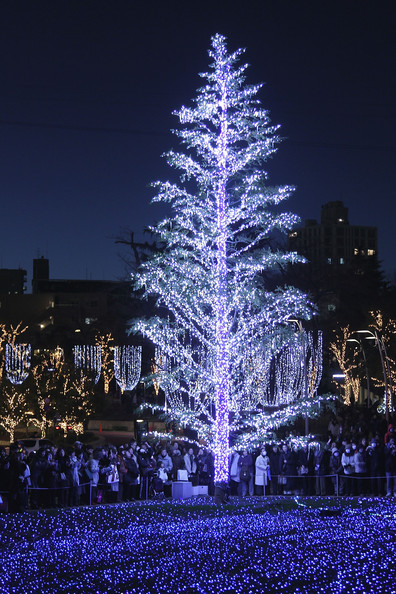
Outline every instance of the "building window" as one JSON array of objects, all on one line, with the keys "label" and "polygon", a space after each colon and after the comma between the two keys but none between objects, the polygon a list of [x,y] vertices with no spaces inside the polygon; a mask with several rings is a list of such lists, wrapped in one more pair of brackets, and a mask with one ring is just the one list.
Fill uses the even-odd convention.
[{"label": "building window", "polygon": [[86,325],[90,325],[96,322],[97,322],[97,318],[91,317],[85,317],[85,323]]}]

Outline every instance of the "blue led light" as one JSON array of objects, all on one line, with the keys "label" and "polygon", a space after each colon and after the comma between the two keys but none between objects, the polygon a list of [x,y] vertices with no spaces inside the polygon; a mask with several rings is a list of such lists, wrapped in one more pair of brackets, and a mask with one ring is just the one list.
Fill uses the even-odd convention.
[{"label": "blue led light", "polygon": [[[366,498],[341,502],[329,499],[325,507],[319,498],[307,498],[296,503],[284,498],[263,499],[251,498],[233,501],[230,507],[219,508],[205,499],[195,499],[193,503],[179,502],[165,503],[125,504],[69,509],[49,513],[33,512],[0,516],[0,544],[2,552],[0,571],[0,594],[38,592],[45,594],[57,592],[82,592],[86,594],[119,593],[203,592],[207,594],[262,592],[310,593],[314,592],[339,593],[394,592],[396,575],[394,560],[396,549],[396,501]],[[339,515],[325,515],[322,511],[337,508]]]}]

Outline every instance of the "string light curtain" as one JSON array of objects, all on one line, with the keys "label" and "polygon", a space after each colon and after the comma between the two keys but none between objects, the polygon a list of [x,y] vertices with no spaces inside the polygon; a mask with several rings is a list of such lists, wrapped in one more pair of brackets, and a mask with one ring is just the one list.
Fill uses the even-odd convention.
[{"label": "string light curtain", "polygon": [[5,364],[6,376],[11,383],[15,385],[21,385],[28,377],[31,365],[31,344],[6,344],[5,355]]},{"label": "string light curtain", "polygon": [[99,380],[101,371],[101,347],[98,345],[74,345],[74,361],[75,369],[83,372],[88,376],[92,376],[94,383],[97,384]]},{"label": "string light curtain", "polygon": [[134,390],[140,378],[141,370],[141,364],[142,346],[136,346],[124,345],[122,346],[115,346],[114,351],[114,372],[116,381],[122,392]]}]

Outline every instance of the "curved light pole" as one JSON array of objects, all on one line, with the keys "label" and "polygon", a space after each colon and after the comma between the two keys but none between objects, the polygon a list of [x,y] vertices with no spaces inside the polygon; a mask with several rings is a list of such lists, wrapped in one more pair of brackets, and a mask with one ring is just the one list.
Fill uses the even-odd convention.
[{"label": "curved light pole", "polygon": [[342,373],[335,373],[333,374],[332,375],[332,381],[338,385],[339,394],[341,400],[341,380],[345,380],[346,376],[346,374]]},{"label": "curved light pole", "polygon": [[[383,375],[384,379],[385,393],[385,408],[386,420],[389,421],[389,409],[391,405],[393,412],[393,395],[390,371],[389,366],[387,353],[385,345],[383,338],[379,336],[378,332],[375,329],[374,332],[367,330],[360,330],[356,332],[359,334],[366,334],[370,335],[365,337],[368,340],[375,340],[377,345],[380,357]],[[389,378],[389,395],[388,392],[388,376]]]},{"label": "curved light pole", "polygon": [[353,342],[358,343],[363,356],[365,367],[366,376],[367,394],[367,408],[369,408],[370,402],[370,386],[367,361],[365,350],[363,346],[362,340],[359,337],[359,340],[354,338],[350,338],[345,342]]}]

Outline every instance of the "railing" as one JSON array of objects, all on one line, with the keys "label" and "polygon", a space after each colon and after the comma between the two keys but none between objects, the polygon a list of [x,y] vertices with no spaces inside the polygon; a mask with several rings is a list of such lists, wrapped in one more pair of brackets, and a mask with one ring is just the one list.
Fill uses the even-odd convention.
[{"label": "railing", "polygon": [[[274,481],[277,487],[276,491],[278,495],[296,495],[296,493],[283,493],[288,490],[288,479],[293,479],[295,483],[294,491],[300,491],[305,489],[308,482],[312,485],[319,480],[332,479],[334,493],[321,493],[322,496],[348,496],[352,494],[343,492],[345,486],[354,494],[363,496],[368,493],[368,489],[363,489],[364,493],[356,493],[357,489],[354,487],[370,484],[378,495],[382,495],[385,484],[391,480],[395,489],[394,493],[396,496],[396,475],[382,475],[378,476],[335,474],[320,475],[314,474],[283,475],[272,475],[267,485],[263,485],[263,493],[266,497],[266,487]],[[40,503],[40,497],[35,497],[41,493],[49,495],[53,494],[59,503],[61,493],[66,492],[68,496],[73,489],[78,490],[77,495],[79,498],[84,493],[86,505],[92,505],[93,499],[93,489],[95,488],[103,493],[116,493],[116,491],[112,491],[109,483],[99,483],[95,485],[91,481],[72,486],[42,487],[29,487],[23,491],[0,491],[0,511],[7,511],[7,501],[14,501],[18,494],[26,498],[27,509],[35,509],[37,500]],[[66,504],[65,507],[75,507],[72,505]],[[310,495],[308,492],[302,495]],[[84,489],[85,493],[80,492]],[[47,505],[49,508],[54,506]],[[45,506],[39,505],[40,508]],[[278,481],[282,478],[282,482]]]},{"label": "railing", "polygon": [[[322,479],[332,479],[334,491],[335,492],[330,494],[333,496],[346,496],[350,495],[342,492],[344,487],[350,485],[349,481],[356,482],[352,489],[353,494],[357,494],[355,486],[360,485],[365,482],[370,484],[372,487],[376,483],[375,491],[380,495],[383,489],[384,482],[390,480],[394,481],[395,494],[396,496],[396,474],[387,475],[373,476],[340,473],[340,474],[308,474],[288,475],[283,474],[275,475],[271,475],[270,484],[274,478],[279,487],[287,487],[288,479],[294,479],[297,484],[304,485],[308,480],[312,482]],[[285,483],[279,481],[280,478],[285,479]],[[363,495],[366,493],[359,493],[359,495]],[[264,495],[266,494],[264,485]],[[325,495],[329,495],[327,492]]]}]

